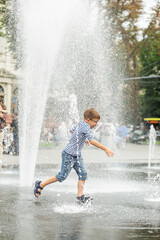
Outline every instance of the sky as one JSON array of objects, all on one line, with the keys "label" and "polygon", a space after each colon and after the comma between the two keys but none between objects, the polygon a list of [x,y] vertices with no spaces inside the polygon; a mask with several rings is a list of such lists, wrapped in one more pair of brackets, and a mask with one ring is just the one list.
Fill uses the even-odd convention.
[{"label": "sky", "polygon": [[151,17],[150,17],[152,13],[152,8],[157,5],[155,4],[159,1],[157,0],[143,0],[144,10],[145,13],[141,16],[139,20],[138,25],[139,26],[143,28],[148,26],[149,22],[149,21]]}]

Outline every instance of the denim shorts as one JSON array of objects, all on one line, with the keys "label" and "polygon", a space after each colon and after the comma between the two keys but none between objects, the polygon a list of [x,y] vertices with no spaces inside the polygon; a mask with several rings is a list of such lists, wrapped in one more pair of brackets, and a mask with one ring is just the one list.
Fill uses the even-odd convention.
[{"label": "denim shorts", "polygon": [[86,180],[87,178],[87,172],[86,172],[82,156],[81,155],[81,154],[77,157],[69,154],[64,151],[62,153],[62,161],[61,170],[56,176],[57,180],[60,182],[64,181],[68,176],[72,169],[73,167],[76,172],[78,176],[79,180]]}]

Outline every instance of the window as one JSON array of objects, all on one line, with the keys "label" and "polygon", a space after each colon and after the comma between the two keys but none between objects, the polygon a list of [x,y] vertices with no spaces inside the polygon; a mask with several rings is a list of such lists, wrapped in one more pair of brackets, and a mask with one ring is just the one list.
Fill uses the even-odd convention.
[{"label": "window", "polygon": [[2,86],[0,86],[0,94],[3,94],[4,92],[4,90]]}]

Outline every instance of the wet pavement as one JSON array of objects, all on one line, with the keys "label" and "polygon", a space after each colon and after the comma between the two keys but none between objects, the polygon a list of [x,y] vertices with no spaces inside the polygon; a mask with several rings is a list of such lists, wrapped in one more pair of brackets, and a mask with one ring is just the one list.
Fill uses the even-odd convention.
[{"label": "wet pavement", "polygon": [[[148,174],[148,169],[146,164],[127,164],[119,163],[109,164],[107,163],[103,165],[98,164],[87,165],[89,178],[86,184],[85,193],[91,195],[94,199],[91,204],[85,205],[78,205],[75,201],[76,196],[77,180],[76,174],[72,171],[67,180],[62,183],[51,184],[44,189],[40,198],[38,199],[34,197],[32,188],[23,188],[19,186],[19,175],[17,170],[4,170],[0,172],[0,239],[3,240],[48,240],[52,239],[63,240],[86,240],[91,239],[95,240],[99,239],[118,240],[138,239],[147,240],[152,240],[160,239],[160,182],[156,182],[152,179],[160,172],[160,164],[155,164]],[[36,172],[35,180],[39,179],[43,180],[57,173],[59,167],[58,165],[54,168],[39,169]]]}]

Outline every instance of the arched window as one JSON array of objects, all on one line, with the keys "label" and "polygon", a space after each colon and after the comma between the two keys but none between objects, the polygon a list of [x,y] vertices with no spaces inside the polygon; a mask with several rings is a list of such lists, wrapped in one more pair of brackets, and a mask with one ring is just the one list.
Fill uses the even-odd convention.
[{"label": "arched window", "polygon": [[18,96],[18,89],[17,87],[14,91],[14,95],[17,96]]},{"label": "arched window", "polygon": [[0,86],[0,94],[4,94],[4,90],[2,86]]},{"label": "arched window", "polygon": [[4,89],[0,84],[0,101],[1,99],[4,103]]}]

